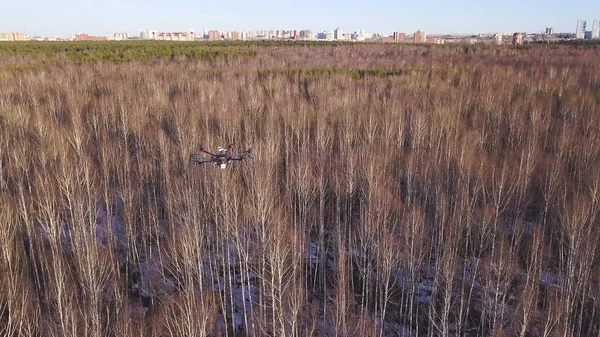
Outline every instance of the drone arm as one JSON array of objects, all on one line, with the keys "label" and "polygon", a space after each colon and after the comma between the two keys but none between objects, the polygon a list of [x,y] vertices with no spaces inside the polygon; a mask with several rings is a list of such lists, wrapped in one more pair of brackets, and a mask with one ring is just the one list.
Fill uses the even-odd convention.
[{"label": "drone arm", "polygon": [[192,154],[191,156],[190,154],[190,161],[196,164],[201,164],[213,161],[209,158],[203,157],[196,154]]},{"label": "drone arm", "polygon": [[245,152],[240,154],[231,155],[228,159],[229,160],[233,160],[240,161],[250,158],[248,159],[253,159],[251,155],[249,150]]},{"label": "drone arm", "polygon": [[227,152],[226,159],[229,160],[234,156],[233,151],[233,146],[230,144],[227,149]]},{"label": "drone arm", "polygon": [[202,147],[201,146],[199,150],[204,153],[209,155],[214,156],[214,154],[207,151]]}]

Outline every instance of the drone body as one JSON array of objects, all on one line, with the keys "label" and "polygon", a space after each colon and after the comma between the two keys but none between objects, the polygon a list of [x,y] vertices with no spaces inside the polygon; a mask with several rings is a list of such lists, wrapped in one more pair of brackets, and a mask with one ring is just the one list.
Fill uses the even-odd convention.
[{"label": "drone body", "polygon": [[232,144],[227,149],[220,147],[218,148],[218,152],[214,154],[204,150],[201,146],[200,150],[201,152],[210,156],[211,157],[202,156],[198,154],[194,154],[190,155],[190,161],[196,164],[212,163],[219,166],[223,169],[225,169],[230,161],[241,161],[247,159],[252,159],[250,153],[250,149],[244,152],[239,154],[234,154]]}]

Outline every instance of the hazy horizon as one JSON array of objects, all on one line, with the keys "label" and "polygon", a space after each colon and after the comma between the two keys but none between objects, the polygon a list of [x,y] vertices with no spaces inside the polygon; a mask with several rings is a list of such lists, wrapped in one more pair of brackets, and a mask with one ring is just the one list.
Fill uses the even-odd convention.
[{"label": "hazy horizon", "polygon": [[345,33],[364,29],[370,33],[388,34],[394,31],[413,32],[420,29],[431,34],[450,33],[458,34],[519,31],[540,32],[546,27],[553,27],[556,32],[574,32],[577,20],[586,20],[590,29],[592,20],[600,17],[600,3],[577,1],[568,5],[554,0],[521,2],[514,0],[485,5],[475,1],[458,0],[450,4],[439,0],[434,0],[423,6],[416,2],[403,5],[390,1],[362,2],[354,0],[341,2],[336,0],[325,4],[314,0],[307,0],[302,2],[263,0],[253,2],[234,0],[214,6],[182,0],[174,2],[142,1],[134,0],[123,3],[114,0],[102,1],[85,1],[61,0],[50,3],[34,0],[27,7],[13,1],[4,5],[4,15],[0,15],[0,31],[26,31],[29,36],[72,35],[76,33],[86,33],[96,35],[119,32],[137,34],[142,30],[183,31],[190,27],[200,31],[206,29],[252,31],[266,29],[310,29],[314,31],[332,30],[339,26]]}]

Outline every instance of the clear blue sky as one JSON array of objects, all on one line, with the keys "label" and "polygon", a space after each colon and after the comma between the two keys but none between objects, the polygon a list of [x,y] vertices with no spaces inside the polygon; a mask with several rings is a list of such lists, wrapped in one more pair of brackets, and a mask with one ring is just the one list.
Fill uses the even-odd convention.
[{"label": "clear blue sky", "polygon": [[437,0],[423,1],[363,0],[330,1],[324,0],[264,0],[246,1],[242,0],[208,1],[178,0],[170,1],[142,0],[32,0],[28,1],[7,1],[2,4],[0,14],[0,31],[26,31],[28,35],[72,35],[78,32],[99,35],[123,31],[138,35],[140,30],[149,29],[168,31],[181,31],[193,26],[198,32],[204,28],[221,30],[293,29],[332,30],[339,26],[345,33],[364,29],[370,33],[390,33],[396,30],[412,33],[418,29],[431,33],[511,32],[516,31],[539,32],[549,25],[557,32],[574,32],[577,19],[586,19],[590,30],[592,20],[600,17],[600,1],[510,0],[489,2],[485,0]]}]

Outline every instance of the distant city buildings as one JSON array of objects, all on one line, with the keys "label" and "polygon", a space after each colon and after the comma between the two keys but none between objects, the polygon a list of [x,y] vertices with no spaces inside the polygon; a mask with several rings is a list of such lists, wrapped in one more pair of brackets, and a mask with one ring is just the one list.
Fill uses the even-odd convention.
[{"label": "distant city buildings", "polygon": [[207,34],[207,39],[213,41],[217,40],[221,40],[221,35],[219,31],[215,30],[209,30]]},{"label": "distant city buildings", "polygon": [[367,39],[368,37],[368,35],[364,29],[362,29],[358,32],[357,33],[357,41],[363,41]]},{"label": "distant city buildings", "polygon": [[416,43],[422,43],[426,42],[426,33],[419,30],[413,34],[413,42]]},{"label": "distant city buildings", "polygon": [[600,28],[598,19],[594,19],[592,22],[592,26],[590,31],[586,31],[587,23],[585,20],[578,20],[575,35],[575,39],[600,39]]},{"label": "distant city buildings", "polygon": [[27,35],[23,32],[0,32],[0,41],[24,41],[28,40],[28,39]]},{"label": "distant city buildings", "polygon": [[407,37],[406,33],[397,31],[392,33],[392,35],[380,37],[376,35],[372,36],[374,41],[381,41],[385,43],[404,43],[408,42],[417,43],[439,44],[443,44],[447,41],[445,39],[438,36],[427,36],[425,32],[419,30],[411,36]]},{"label": "distant city buildings", "polygon": [[497,34],[494,34],[494,44],[497,45],[501,45],[502,43],[502,37],[503,35],[499,33],[495,33]]},{"label": "distant city buildings", "polygon": [[320,40],[333,40],[334,36],[334,32],[332,31],[324,31],[317,34],[317,39]]},{"label": "distant city buildings", "polygon": [[128,33],[122,32],[121,33],[107,34],[106,39],[106,40],[115,41],[119,41],[128,40],[129,36],[128,37]]},{"label": "distant city buildings", "polygon": [[484,44],[507,45],[512,44],[516,45],[537,42],[555,42],[575,39],[600,39],[600,28],[599,19],[591,21],[591,30],[585,30],[590,27],[585,20],[578,20],[575,34],[570,32],[555,33],[554,28],[546,26],[544,30],[534,33],[520,33],[506,32],[471,34],[435,34],[428,36],[424,31],[420,30],[410,35],[401,31],[394,31],[388,34],[374,33],[366,33],[364,29],[345,34],[340,26],[334,29],[317,32],[306,29],[239,31],[235,30],[229,31],[208,30],[204,29],[197,35],[192,27],[185,31],[165,32],[153,30],[142,30],[137,36],[131,36],[125,32],[110,33],[103,36],[96,36],[80,33],[73,36],[62,37],[58,36],[46,37],[37,36],[29,37],[23,32],[0,32],[0,41],[23,41],[27,40],[44,41],[95,41],[150,40],[173,41],[236,40],[297,40],[346,41],[360,42],[365,41],[391,43],[400,43],[407,42],[420,44],[425,43],[437,44],[448,43]]},{"label": "distant city buildings", "polygon": [[[195,32],[193,28],[189,28],[187,32],[160,32],[152,30],[145,30],[140,32],[140,38],[143,40],[150,40],[173,41],[195,41]],[[127,33],[117,33],[113,36],[112,40],[122,40],[127,39]]]},{"label": "distant city buildings", "polygon": [[168,41],[193,41],[194,39],[194,29],[190,28],[187,32],[160,32],[156,35],[155,39],[157,40]]},{"label": "distant city buildings", "polygon": [[303,30],[301,31],[300,32],[300,38],[304,40],[312,40],[314,39],[314,35],[312,31],[310,30]]},{"label": "distant city buildings", "polygon": [[367,33],[366,33],[364,29],[359,30],[361,31],[354,31],[353,33],[349,34],[348,38],[352,41],[364,41],[368,39]]},{"label": "distant city buildings", "polygon": [[341,29],[339,27],[335,29],[333,33],[333,39],[336,40],[342,40],[343,33]]},{"label": "distant city buildings", "polygon": [[228,32],[228,36],[230,36],[230,39],[233,40],[242,40],[242,36],[241,32],[237,31],[231,31],[233,32]]},{"label": "distant city buildings", "polygon": [[405,42],[406,40],[406,34],[402,32],[394,32],[393,34],[393,38],[394,42]]},{"label": "distant city buildings", "polygon": [[81,33],[83,34],[76,34],[74,38],[73,37],[73,41],[106,41],[107,39],[106,37],[100,36],[91,36],[87,34]]},{"label": "distant city buildings", "polygon": [[579,20],[577,21],[576,34],[576,38],[579,39],[584,39],[585,37],[586,23],[587,22],[583,20]]},{"label": "distant city buildings", "polygon": [[512,43],[514,45],[522,45],[524,41],[524,34],[519,32],[517,32],[513,34],[513,38]]}]

